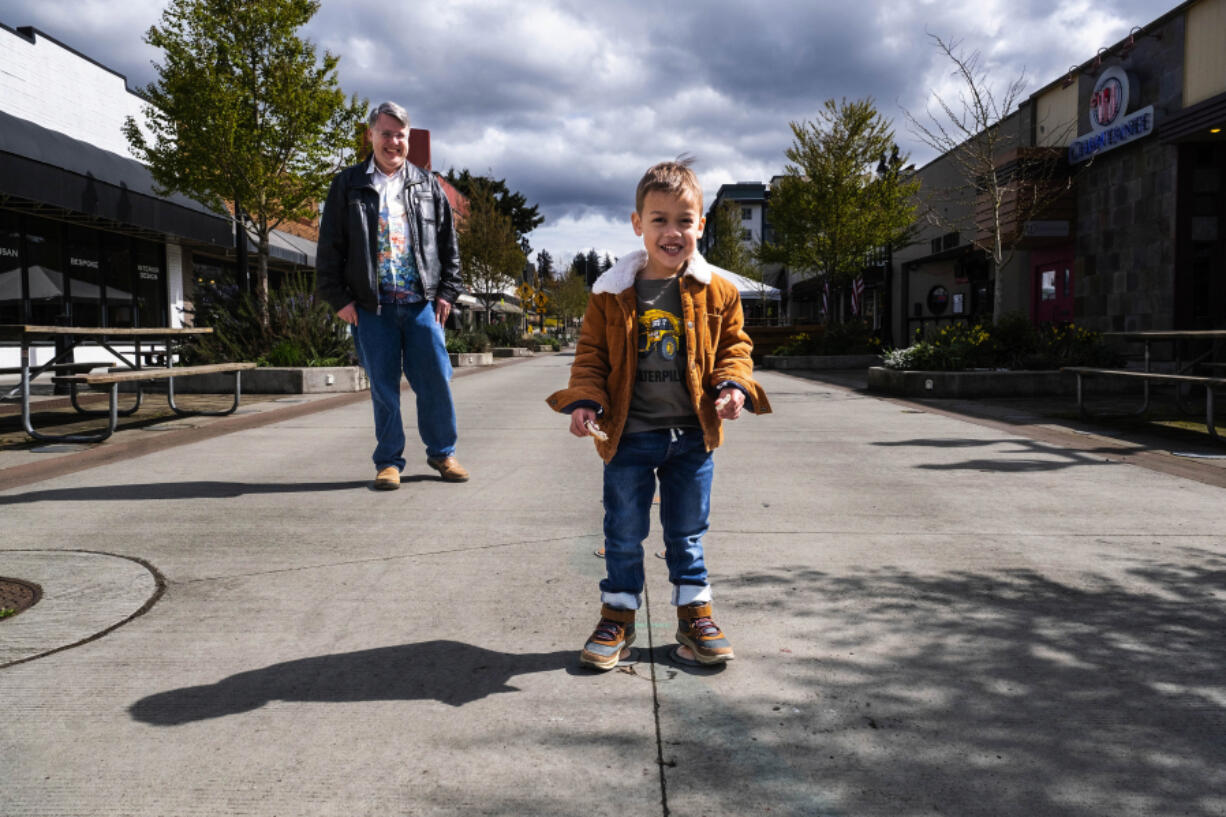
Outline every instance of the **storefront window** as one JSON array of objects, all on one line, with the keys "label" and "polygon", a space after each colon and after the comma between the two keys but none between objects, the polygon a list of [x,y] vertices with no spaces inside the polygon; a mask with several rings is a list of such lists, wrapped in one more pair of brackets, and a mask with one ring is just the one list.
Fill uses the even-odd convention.
[{"label": "storefront window", "polygon": [[71,320],[74,325],[99,325],[101,321],[101,267],[98,250],[98,236],[96,232],[86,228],[71,226],[67,230],[68,262],[68,295],[71,307]]},{"label": "storefront window", "polygon": [[131,238],[109,233],[102,233],[102,259],[103,279],[105,283],[105,296],[104,325],[115,327],[130,327],[135,325],[132,302],[133,298],[134,270],[134,262],[131,250]]},{"label": "storefront window", "polygon": [[26,243],[28,282],[28,292],[30,300],[30,322],[39,325],[56,325],[66,322],[67,316],[63,295],[64,285],[62,226],[58,223],[30,217],[26,222]]},{"label": "storefront window", "polygon": [[143,241],[134,241],[136,266],[134,291],[138,325],[143,326],[167,326],[168,322],[166,314],[164,249],[162,245]]},{"label": "storefront window", "polygon": [[25,322],[22,300],[22,279],[20,259],[20,220],[17,214],[7,211],[0,211],[0,323],[8,323],[12,324]]}]

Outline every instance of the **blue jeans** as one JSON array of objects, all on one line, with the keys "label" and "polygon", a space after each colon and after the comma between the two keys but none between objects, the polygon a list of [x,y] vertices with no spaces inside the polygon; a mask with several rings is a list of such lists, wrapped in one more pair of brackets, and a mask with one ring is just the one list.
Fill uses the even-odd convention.
[{"label": "blue jeans", "polygon": [[454,454],[457,437],[456,417],[449,384],[452,370],[442,327],[436,321],[432,304],[425,301],[411,304],[383,304],[378,314],[358,307],[358,325],[352,328],[358,357],[369,378],[373,406],[376,447],[372,458],[378,470],[392,465],[401,471],[405,465],[404,453],[405,437],[400,406],[400,379],[402,370],[415,394],[418,431],[429,458],[441,458]]},{"label": "blue jeans", "polygon": [[643,543],[649,532],[649,519],[658,477],[660,500],[660,516],[670,582],[674,585],[673,604],[710,600],[710,595],[701,539],[708,529],[713,460],[699,429],[662,430],[622,435],[615,457],[605,465],[603,494],[606,577],[600,583],[603,603],[625,609],[639,609],[644,582]]}]

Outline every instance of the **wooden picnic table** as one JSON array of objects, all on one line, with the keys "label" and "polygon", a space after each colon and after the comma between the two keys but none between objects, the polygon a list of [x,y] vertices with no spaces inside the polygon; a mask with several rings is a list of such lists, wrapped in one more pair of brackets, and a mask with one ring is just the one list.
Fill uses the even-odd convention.
[{"label": "wooden picnic table", "polygon": [[[22,324],[0,324],[0,345],[20,345],[20,366],[12,369],[0,369],[0,373],[21,374],[20,384],[7,393],[8,398],[20,391],[23,424],[27,434],[37,440],[57,442],[101,442],[113,433],[119,416],[128,416],[139,410],[142,400],[141,382],[166,379],[169,406],[179,416],[202,414],[217,415],[229,414],[237,409],[241,392],[240,371],[256,367],[254,363],[226,363],[195,366],[176,366],[172,347],[173,341],[213,333],[211,327],[132,327],[54,326]],[[33,428],[31,420],[31,382],[48,371],[55,382],[69,385],[73,409],[84,415],[109,417],[108,427],[104,431],[82,434],[54,435],[42,433]],[[227,411],[186,411],[176,406],[174,398],[174,377],[230,371],[234,374],[234,402]],[[110,402],[107,412],[85,409],[78,402],[77,389],[81,386],[109,386]],[[90,363],[71,360],[78,348],[91,346],[105,349],[114,359]],[[118,407],[118,387],[125,382],[135,383],[135,404],[121,411]],[[31,348],[55,344],[57,353],[49,362],[31,366]],[[105,366],[109,371],[95,374],[89,370]],[[131,351],[115,349],[116,345],[131,345]]]}]

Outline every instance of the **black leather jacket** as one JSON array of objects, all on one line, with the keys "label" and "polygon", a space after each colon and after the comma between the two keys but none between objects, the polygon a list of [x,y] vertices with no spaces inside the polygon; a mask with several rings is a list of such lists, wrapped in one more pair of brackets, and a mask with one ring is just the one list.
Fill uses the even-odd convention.
[{"label": "black leather jacket", "polygon": [[[370,182],[368,160],[339,172],[331,184],[322,214],[317,249],[317,293],[337,311],[353,302],[372,312],[378,310],[379,278],[377,258],[379,194]],[[406,177],[403,194],[406,211],[412,215],[408,220],[412,247],[425,294],[430,301],[438,297],[454,304],[462,291],[458,244],[450,204],[434,175],[406,162]]]}]

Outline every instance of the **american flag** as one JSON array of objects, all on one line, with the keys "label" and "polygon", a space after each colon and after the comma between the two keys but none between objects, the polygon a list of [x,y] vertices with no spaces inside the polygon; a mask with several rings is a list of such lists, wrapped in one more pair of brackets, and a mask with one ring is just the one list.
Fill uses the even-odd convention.
[{"label": "american flag", "polygon": [[853,282],[851,290],[851,312],[856,315],[860,315],[862,297],[864,290],[864,282],[862,276],[858,276]]}]

